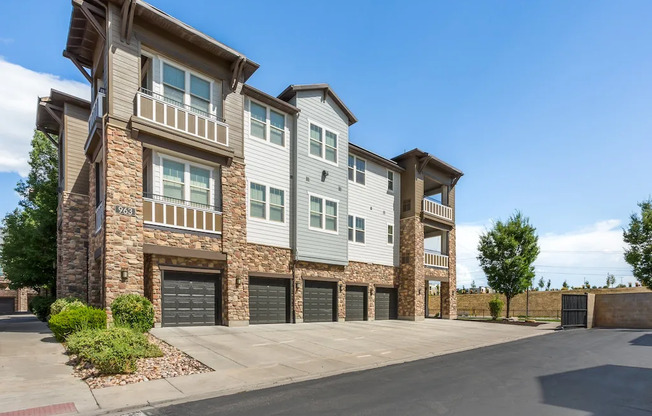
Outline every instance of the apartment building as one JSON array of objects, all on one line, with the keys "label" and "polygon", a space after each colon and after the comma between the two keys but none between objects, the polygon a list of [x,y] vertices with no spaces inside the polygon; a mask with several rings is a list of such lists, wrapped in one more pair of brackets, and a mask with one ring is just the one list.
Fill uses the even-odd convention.
[{"label": "apartment building", "polygon": [[158,325],[230,325],[388,319],[424,319],[429,279],[442,282],[442,318],[456,318],[454,188],[462,172],[418,148],[389,160],[350,142],[349,129],[358,119],[328,84],[291,85],[275,97],[246,84],[259,65],[236,51],[140,0],[74,0],[65,54],[82,72],[91,85],[91,103],[56,91],[38,101],[37,128],[59,142],[60,168],[57,295],[75,295],[109,311],[112,300],[122,293],[141,293],[153,301]]}]

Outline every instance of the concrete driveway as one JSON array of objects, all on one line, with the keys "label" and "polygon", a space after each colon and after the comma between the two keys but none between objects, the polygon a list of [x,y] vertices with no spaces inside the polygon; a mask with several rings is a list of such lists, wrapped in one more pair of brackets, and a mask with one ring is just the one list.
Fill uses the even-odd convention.
[{"label": "concrete driveway", "polygon": [[63,346],[55,340],[47,325],[39,320],[31,314],[18,314],[14,315],[0,315],[0,416],[7,412],[30,409],[30,411],[19,414],[59,414],[67,412],[97,410],[97,404],[86,383],[72,375],[72,367],[67,365],[68,357],[64,352]]}]

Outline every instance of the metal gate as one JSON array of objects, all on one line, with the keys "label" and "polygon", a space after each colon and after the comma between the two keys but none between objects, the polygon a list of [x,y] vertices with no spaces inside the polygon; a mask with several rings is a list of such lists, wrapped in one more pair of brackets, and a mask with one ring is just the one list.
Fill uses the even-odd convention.
[{"label": "metal gate", "polygon": [[562,294],[562,315],[561,326],[564,328],[582,327],[587,328],[587,309],[588,303],[586,294]]}]

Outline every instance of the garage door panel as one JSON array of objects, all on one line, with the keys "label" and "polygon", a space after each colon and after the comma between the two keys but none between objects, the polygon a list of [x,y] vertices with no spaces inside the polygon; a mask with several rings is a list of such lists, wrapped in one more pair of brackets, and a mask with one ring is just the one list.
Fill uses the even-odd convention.
[{"label": "garage door panel", "polygon": [[376,288],[375,305],[375,319],[380,320],[397,319],[398,315],[398,298],[397,289],[391,288]]},{"label": "garage door panel", "polygon": [[218,308],[219,290],[219,275],[213,274],[166,271],[163,276],[162,322],[163,326],[184,326],[215,325]]},{"label": "garage door panel", "polygon": [[0,298],[0,314],[10,314],[14,313],[15,299],[16,298],[10,297],[3,297],[5,298]]},{"label": "garage door panel", "polygon": [[346,291],[346,321],[361,321],[366,320],[367,296],[367,288],[359,286],[347,286]]},{"label": "garage door panel", "polygon": [[290,322],[290,279],[250,277],[249,288],[250,322],[252,324],[285,323]]},{"label": "garage door panel", "polygon": [[330,322],[334,321],[336,316],[335,312],[336,292],[336,283],[332,282],[310,281],[306,281],[304,288],[304,322]]}]

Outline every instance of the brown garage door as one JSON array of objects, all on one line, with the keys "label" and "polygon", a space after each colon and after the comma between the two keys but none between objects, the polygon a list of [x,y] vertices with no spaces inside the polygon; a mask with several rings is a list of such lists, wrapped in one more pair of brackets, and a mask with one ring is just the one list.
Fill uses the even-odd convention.
[{"label": "brown garage door", "polygon": [[359,286],[346,286],[346,321],[363,321],[367,319],[367,287]]},{"label": "brown garage door", "polygon": [[311,281],[305,281],[304,292],[304,322],[330,322],[335,321],[336,315],[336,291],[337,283],[333,282]]},{"label": "brown garage door", "polygon": [[398,302],[397,289],[393,288],[376,288],[375,305],[375,319],[380,320],[397,319],[398,315]]},{"label": "brown garage door", "polygon": [[162,287],[162,326],[189,326],[214,325],[219,322],[217,314],[219,310],[219,274],[213,274],[171,271],[164,271]]},{"label": "brown garage door", "polygon": [[14,313],[15,299],[16,298],[10,297],[2,297],[4,298],[0,298],[0,314],[10,314]]},{"label": "brown garage door", "polygon": [[250,277],[249,284],[250,324],[290,323],[290,279]]}]

